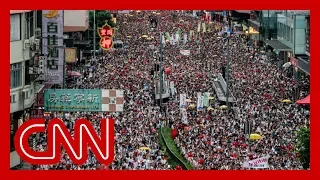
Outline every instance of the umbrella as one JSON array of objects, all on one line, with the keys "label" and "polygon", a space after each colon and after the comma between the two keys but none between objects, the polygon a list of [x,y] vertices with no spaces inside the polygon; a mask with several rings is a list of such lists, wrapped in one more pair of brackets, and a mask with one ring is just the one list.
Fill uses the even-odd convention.
[{"label": "umbrella", "polygon": [[215,110],[211,107],[208,107],[207,109],[208,111],[213,110]]},{"label": "umbrella", "polygon": [[186,99],[186,102],[192,102],[192,100],[190,99]]},{"label": "umbrella", "polygon": [[219,107],[222,109],[227,109],[229,107],[225,105],[223,105]]},{"label": "umbrella", "polygon": [[286,99],[281,102],[285,103],[289,103],[293,102],[289,99]]},{"label": "umbrella", "polygon": [[150,150],[150,148],[146,147],[140,147],[139,150]]},{"label": "umbrella", "polygon": [[188,106],[190,108],[194,108],[195,106],[196,105],[192,104]]},{"label": "umbrella", "polygon": [[73,71],[71,71],[67,73],[67,76],[80,77],[81,77],[81,73]]},{"label": "umbrella", "polygon": [[261,135],[257,134],[250,134],[250,139],[253,140],[258,140],[262,139]]},{"label": "umbrella", "polygon": [[147,38],[149,36],[145,35],[140,36],[143,38]]},{"label": "umbrella", "polygon": [[209,101],[210,100],[216,99],[213,97],[209,97]]}]

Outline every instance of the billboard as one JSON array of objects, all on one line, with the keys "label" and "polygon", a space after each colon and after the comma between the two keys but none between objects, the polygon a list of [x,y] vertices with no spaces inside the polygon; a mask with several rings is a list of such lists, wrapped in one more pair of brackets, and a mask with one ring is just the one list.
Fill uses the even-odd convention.
[{"label": "billboard", "polygon": [[44,98],[44,107],[45,111],[73,112],[119,112],[123,111],[124,97],[124,90],[116,90],[94,89],[49,89],[45,91]]},{"label": "billboard", "polygon": [[63,84],[63,69],[64,57],[65,51],[64,53],[63,36],[63,10],[42,10],[42,35],[43,39],[42,44],[42,53],[47,57],[44,63],[44,84]]}]

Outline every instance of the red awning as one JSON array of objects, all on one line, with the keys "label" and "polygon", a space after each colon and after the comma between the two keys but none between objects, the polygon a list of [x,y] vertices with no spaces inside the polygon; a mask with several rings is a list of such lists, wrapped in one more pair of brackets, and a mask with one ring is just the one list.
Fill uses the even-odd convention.
[{"label": "red awning", "polygon": [[296,103],[299,104],[310,104],[310,93],[308,96],[303,99],[297,101]]}]

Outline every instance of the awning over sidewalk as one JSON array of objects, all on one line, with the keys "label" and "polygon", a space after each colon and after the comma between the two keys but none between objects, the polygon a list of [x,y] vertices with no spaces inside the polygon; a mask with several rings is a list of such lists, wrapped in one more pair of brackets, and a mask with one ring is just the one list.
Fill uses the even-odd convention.
[{"label": "awning over sidewalk", "polygon": [[292,51],[292,49],[284,44],[277,40],[265,40],[265,43],[273,48],[278,50],[281,51]]},{"label": "awning over sidewalk", "polygon": [[297,101],[296,103],[299,104],[310,104],[310,93],[308,96],[303,99]]}]

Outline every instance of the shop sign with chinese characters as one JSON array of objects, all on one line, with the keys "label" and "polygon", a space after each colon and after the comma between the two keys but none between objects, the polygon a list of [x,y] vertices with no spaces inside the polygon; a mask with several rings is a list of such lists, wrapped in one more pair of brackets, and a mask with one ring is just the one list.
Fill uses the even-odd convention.
[{"label": "shop sign with chinese characters", "polygon": [[105,50],[108,50],[112,48],[113,44],[113,42],[112,37],[113,37],[115,33],[115,29],[110,27],[108,24],[105,24],[102,28],[98,28],[98,33],[101,38],[100,43],[100,47]]},{"label": "shop sign with chinese characters", "polygon": [[63,112],[61,111],[73,112],[104,112],[102,111],[110,112],[114,112],[123,111],[123,90],[107,90],[95,89],[91,90],[87,89],[50,89],[45,91],[44,100],[45,100],[44,107],[45,111],[56,111]]}]

